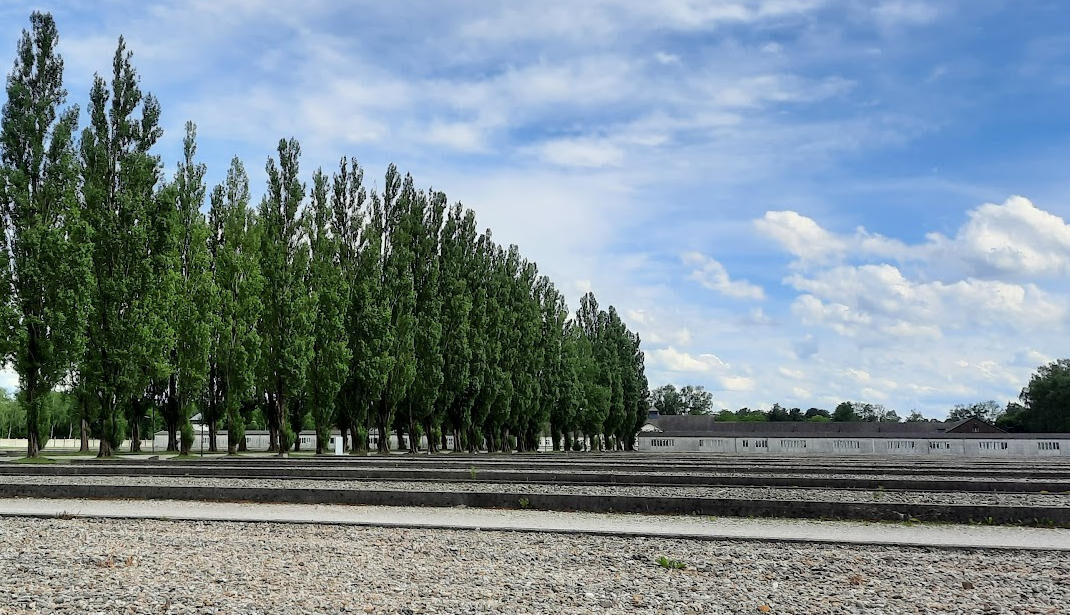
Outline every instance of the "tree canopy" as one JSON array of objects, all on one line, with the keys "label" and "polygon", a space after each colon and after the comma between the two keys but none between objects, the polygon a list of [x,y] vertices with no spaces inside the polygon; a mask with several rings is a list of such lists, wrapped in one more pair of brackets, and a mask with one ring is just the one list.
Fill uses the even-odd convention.
[{"label": "tree canopy", "polygon": [[[207,427],[210,451],[220,426],[228,432],[228,452],[238,452],[246,425],[262,425],[270,431],[271,448],[283,455],[298,443],[296,431],[314,426],[317,452],[323,452],[334,428],[353,450],[389,448],[392,433],[413,452],[424,443],[432,451],[452,436],[455,448],[532,451],[548,433],[558,448],[630,448],[646,414],[649,396],[640,341],[613,306],[603,309],[589,292],[572,315],[561,292],[516,245],[499,246],[489,228],[480,232],[474,212],[389,164],[379,190],[367,190],[358,160],[344,156],[333,175],[317,169],[305,182],[298,140],[284,137],[265,165],[266,186],[255,210],[244,164],[234,157],[224,183],[207,192],[205,165],[197,160],[197,127],[187,122],[176,172],[169,180],[156,149],[162,135],[159,101],[142,91],[126,41],[119,37],[110,78],[94,77],[87,107],[89,123],[77,139],[77,107],[64,109],[63,63],[56,51],[58,36],[51,15],[35,13],[15,52],[0,134],[0,363],[13,363],[20,376],[19,404],[4,400],[4,420],[9,432],[30,425],[30,454],[35,456],[56,424],[45,401],[61,383],[69,394],[69,423],[100,438],[99,456],[108,456],[129,436],[134,451],[158,414],[168,434],[168,449],[188,453],[195,437],[189,420],[198,413]],[[689,386],[683,392],[695,412],[709,411],[709,393]]]}]

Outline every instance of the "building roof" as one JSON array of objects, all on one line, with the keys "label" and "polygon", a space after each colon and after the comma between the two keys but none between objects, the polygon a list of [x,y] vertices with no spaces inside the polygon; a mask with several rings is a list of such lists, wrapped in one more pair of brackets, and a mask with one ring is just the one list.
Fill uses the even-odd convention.
[{"label": "building roof", "polygon": [[689,436],[732,437],[845,437],[868,438],[1049,438],[1070,437],[1066,434],[1010,434],[976,418],[959,421],[899,423],[889,422],[818,422],[716,421],[714,416],[666,415],[649,419],[647,423],[656,429],[640,432],[639,437]]}]

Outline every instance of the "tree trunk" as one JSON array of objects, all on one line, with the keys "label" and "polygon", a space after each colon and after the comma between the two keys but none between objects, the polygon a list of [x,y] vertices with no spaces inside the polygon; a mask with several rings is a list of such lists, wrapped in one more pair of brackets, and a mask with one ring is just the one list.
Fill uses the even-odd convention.
[{"label": "tree trunk", "polygon": [[[278,432],[278,457],[286,457],[289,449],[288,443],[284,442],[283,434],[284,426],[286,419],[286,410],[285,399],[281,393],[276,395],[275,404],[275,416]],[[291,435],[299,446],[299,432]]]},{"label": "tree trunk", "polygon": [[[135,410],[135,416],[135,420],[131,421],[130,444],[129,449],[131,453],[136,453],[140,452],[140,421],[136,419],[139,410]],[[137,408],[139,403],[135,401],[135,408]]]},{"label": "tree trunk", "polygon": [[[216,453],[217,449],[216,438],[217,434],[216,421],[214,420],[210,420],[209,425],[209,453]],[[228,452],[230,447],[229,442],[228,443]]]},{"label": "tree trunk", "polygon": [[80,420],[80,446],[79,453],[89,453],[89,429],[88,422],[84,416]]},{"label": "tree trunk", "polygon": [[167,423],[168,441],[166,449],[167,452],[178,452],[179,446],[177,432],[178,431],[177,422],[175,422],[169,418],[165,419]]},{"label": "tree trunk", "polygon": [[28,428],[28,432],[27,457],[31,458],[38,457],[40,453],[40,448],[37,431],[31,427],[32,428]]},{"label": "tree trunk", "polygon": [[385,411],[385,401],[381,400],[379,403],[380,407],[378,410],[376,418],[376,426],[378,434],[377,451],[382,454],[388,454],[390,450],[389,447],[389,433],[387,430],[387,417]]}]

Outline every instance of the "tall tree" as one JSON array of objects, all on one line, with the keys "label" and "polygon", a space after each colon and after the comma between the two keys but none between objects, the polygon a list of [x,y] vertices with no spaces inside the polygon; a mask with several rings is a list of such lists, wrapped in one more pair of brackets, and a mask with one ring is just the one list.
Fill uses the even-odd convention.
[{"label": "tall tree", "polygon": [[389,452],[389,432],[397,410],[415,376],[415,294],[411,263],[413,257],[412,240],[414,233],[414,220],[411,214],[416,193],[411,176],[401,179],[393,164],[387,169],[382,196],[373,193],[373,227],[371,231],[381,235],[381,264],[379,268],[378,301],[388,315],[383,336],[386,343],[385,380],[377,405],[376,418],[379,452]]},{"label": "tall tree", "polygon": [[269,157],[267,164],[268,190],[260,205],[261,243],[261,268],[267,288],[271,291],[265,296],[261,335],[263,342],[261,362],[263,385],[267,400],[269,428],[275,437],[275,448],[282,456],[289,450],[295,436],[289,425],[288,404],[295,403],[302,391],[311,348],[312,312],[304,278],[308,260],[307,244],[302,241],[298,213],[305,194],[305,187],[299,180],[300,145],[295,139],[283,140],[278,145],[278,163]]},{"label": "tall tree", "polygon": [[442,235],[440,292],[442,298],[441,315],[442,339],[443,381],[439,391],[439,404],[445,413],[444,421],[454,435],[454,448],[459,450],[461,434],[470,431],[470,396],[465,393],[472,384],[470,374],[472,351],[470,343],[471,329],[470,321],[473,299],[468,278],[468,270],[472,263],[476,235],[475,218],[473,213],[458,203],[449,209]]},{"label": "tall tree", "polygon": [[410,452],[417,453],[420,431],[427,435],[429,452],[434,449],[436,442],[435,434],[442,422],[442,416],[436,412],[436,404],[443,381],[442,326],[441,319],[443,299],[440,288],[441,266],[441,236],[447,198],[442,192],[421,193],[411,201],[409,215],[413,230],[412,244],[413,250],[410,268],[412,273],[415,299],[414,310],[415,323],[414,338],[415,373],[405,401],[406,429],[410,436]]},{"label": "tall tree", "polygon": [[342,235],[333,223],[332,209],[328,194],[328,178],[318,169],[313,178],[312,200],[308,223],[311,257],[309,269],[309,289],[315,314],[312,331],[312,349],[307,378],[308,399],[316,428],[316,453],[321,454],[326,450],[331,427],[335,424],[335,404],[338,393],[349,371],[350,351],[344,319],[348,311],[349,289],[341,257]]},{"label": "tall tree", "polygon": [[[195,162],[196,150],[196,126],[187,121],[182,160],[175,178],[176,206],[177,290],[172,305],[176,338],[172,362],[173,369],[168,386],[168,394],[178,406],[182,424],[186,425],[206,391],[211,333],[215,328],[216,296],[211,273],[211,256],[208,250],[209,228],[201,209],[204,203],[206,191],[204,180],[206,169],[204,164]],[[215,427],[218,417],[205,412],[211,408],[206,405],[202,411],[202,421],[209,426],[210,450],[215,450]],[[183,453],[190,452],[183,447]]]},{"label": "tall tree", "polygon": [[43,418],[46,395],[67,375],[84,350],[88,298],[90,261],[87,227],[80,215],[77,192],[78,165],[74,138],[78,115],[77,107],[60,110],[68,95],[63,86],[63,61],[56,51],[59,36],[51,14],[34,12],[31,16],[31,32],[24,31],[18,43],[15,63],[7,81],[7,98],[0,121],[0,290],[0,364],[10,357],[18,374],[28,427],[27,457],[36,457],[48,438]]},{"label": "tall tree", "polygon": [[389,341],[386,336],[390,313],[380,288],[382,281],[381,271],[382,229],[381,212],[371,210],[363,184],[363,171],[355,158],[349,161],[343,158],[333,179],[332,204],[335,228],[338,234],[341,268],[346,278],[349,294],[345,319],[346,336],[350,352],[349,370],[338,395],[336,417],[343,434],[348,430],[352,433],[353,451],[363,451],[367,445],[368,421],[372,407],[379,401],[389,367]]},{"label": "tall tree", "polygon": [[254,214],[249,207],[249,181],[242,162],[235,157],[232,161],[224,184],[213,188],[209,218],[211,231],[210,248],[212,259],[213,287],[216,293],[215,329],[212,335],[211,362],[208,406],[215,406],[226,421],[228,440],[228,454],[235,454],[243,440],[245,421],[241,413],[243,406],[254,400],[256,367],[259,359],[261,341],[257,328],[259,319],[263,284],[259,259],[260,240]]},{"label": "tall tree", "polygon": [[[149,150],[163,133],[158,126],[159,105],[153,96],[143,96],[124,41],[121,37],[113,60],[113,75],[110,89],[101,77],[96,76],[90,92],[89,125],[82,133],[81,146],[84,215],[92,234],[92,279],[87,351],[82,368],[85,385],[97,399],[100,445],[98,456],[108,457],[125,436],[125,424],[121,405],[147,387],[142,366],[154,358],[158,343],[151,329],[142,326],[145,315],[153,312],[146,283],[151,265],[146,257],[149,233],[147,208],[154,202],[154,189],[160,177],[160,162]],[[140,108],[140,118],[133,115]]]}]

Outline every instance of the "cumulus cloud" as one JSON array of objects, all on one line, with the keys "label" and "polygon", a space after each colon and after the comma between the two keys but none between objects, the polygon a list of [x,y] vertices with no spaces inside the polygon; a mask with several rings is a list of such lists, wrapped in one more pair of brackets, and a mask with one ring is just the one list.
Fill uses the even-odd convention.
[{"label": "cumulus cloud", "polygon": [[894,265],[882,265],[837,266],[809,276],[794,274],[785,280],[790,286],[805,293],[795,300],[792,311],[806,323],[828,326],[843,335],[853,336],[877,334],[904,337],[939,337],[945,328],[961,329],[973,325],[989,327],[1009,326],[1020,331],[1058,325],[1065,319],[1065,309],[1045,292],[1034,285],[1022,285],[990,280],[966,279],[950,283],[908,280]]},{"label": "cumulus cloud", "polygon": [[870,232],[861,227],[849,234],[834,233],[824,228],[813,219],[793,211],[770,211],[754,222],[758,231],[773,240],[797,259],[796,265],[811,266],[855,260],[892,260],[902,263],[921,263],[930,275],[943,278],[966,277],[1005,279],[1024,279],[1048,276],[1066,276],[1070,271],[1070,226],[1060,217],[1039,208],[1025,197],[1013,196],[1001,204],[987,203],[967,212],[967,220],[952,237],[930,232],[923,243],[911,244]]},{"label": "cumulus cloud", "polygon": [[650,351],[650,355],[657,365],[668,371],[680,372],[710,373],[722,370],[728,369],[729,365],[715,355],[709,353],[697,355],[692,355],[686,352],[679,351],[671,346]]},{"label": "cumulus cloud", "polygon": [[715,389],[725,391],[752,391],[757,383],[752,377],[733,371],[730,365],[712,353],[694,354],[678,350],[672,346],[647,352],[648,362],[655,368],[678,377],[693,377],[702,376],[708,382],[713,381]]},{"label": "cumulus cloud", "polygon": [[755,284],[742,280],[732,280],[724,266],[716,260],[697,252],[688,252],[683,255],[682,259],[684,263],[694,268],[689,277],[709,289],[733,298],[760,300],[766,298],[763,289]]}]

